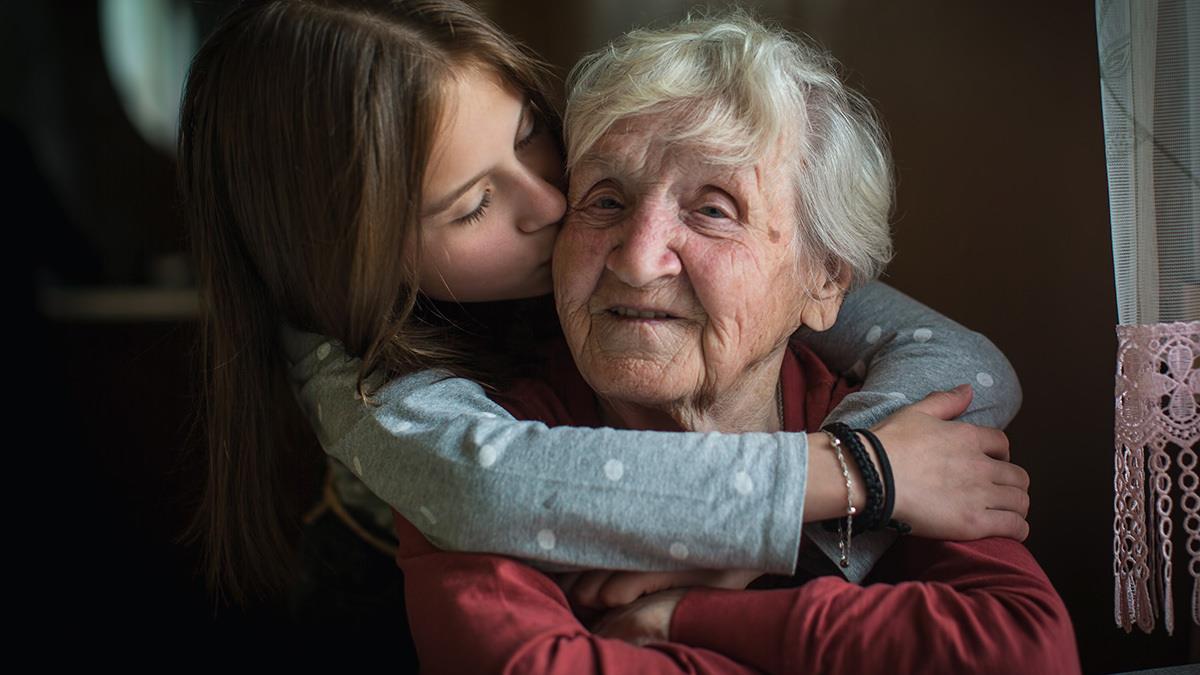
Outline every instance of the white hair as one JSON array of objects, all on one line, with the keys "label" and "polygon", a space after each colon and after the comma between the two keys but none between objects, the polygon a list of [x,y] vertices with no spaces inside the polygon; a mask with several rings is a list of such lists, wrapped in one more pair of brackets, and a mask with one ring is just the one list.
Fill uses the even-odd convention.
[{"label": "white hair", "polygon": [[617,122],[634,116],[665,113],[670,122],[660,141],[700,144],[709,161],[737,165],[755,164],[783,148],[779,157],[792,165],[798,217],[795,235],[808,263],[819,264],[826,274],[835,275],[846,265],[851,273],[851,290],[877,277],[893,255],[888,221],[893,189],[889,151],[871,105],[861,95],[844,87],[836,72],[836,63],[826,52],[781,29],[767,27],[739,10],[717,17],[692,17],[663,29],[631,31],[601,50],[585,56],[568,75],[568,99],[564,120],[569,170]]}]

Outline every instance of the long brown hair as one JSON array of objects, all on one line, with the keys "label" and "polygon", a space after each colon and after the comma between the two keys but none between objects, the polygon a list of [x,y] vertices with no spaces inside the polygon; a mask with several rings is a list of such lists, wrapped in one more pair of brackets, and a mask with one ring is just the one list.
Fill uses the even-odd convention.
[{"label": "long brown hair", "polygon": [[208,469],[205,493],[183,541],[201,540],[202,569],[217,604],[225,597],[241,604],[284,588],[294,573],[294,548],[285,525],[298,526],[287,510],[289,489],[280,474],[313,447],[287,443],[279,403],[293,406],[278,340],[280,322],[337,338],[349,354],[363,358],[358,385],[377,370],[390,376],[429,365],[453,365],[457,356],[444,324],[414,319],[421,186],[446,80],[463,67],[486,67],[530,98],[558,134],[545,67],[472,7],[455,0],[265,0],[243,3],[224,18],[193,58],[182,102],[179,143],[180,186],[201,293],[200,352]]}]

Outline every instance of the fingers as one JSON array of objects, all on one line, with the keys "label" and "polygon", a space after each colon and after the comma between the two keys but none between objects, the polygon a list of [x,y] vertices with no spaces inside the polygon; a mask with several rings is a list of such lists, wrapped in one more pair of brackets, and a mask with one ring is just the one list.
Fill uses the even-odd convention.
[{"label": "fingers", "polygon": [[963,384],[951,390],[932,392],[919,402],[912,404],[911,408],[943,420],[952,420],[964,413],[969,406],[973,396],[973,391],[969,384]]},{"label": "fingers", "polygon": [[1028,492],[1022,488],[1000,485],[994,485],[991,493],[988,508],[1015,512],[1023,518],[1027,518],[1030,502]]},{"label": "fingers", "polygon": [[1027,492],[1030,486],[1030,478],[1028,472],[1021,467],[1017,465],[1006,462],[999,462],[995,464],[992,482],[998,485],[1010,486],[1024,490]]},{"label": "fingers", "polygon": [[655,642],[668,642],[671,621],[676,607],[688,589],[673,589],[649,594],[627,605],[606,611],[594,624],[591,629],[595,634],[614,639],[619,639],[634,645],[641,646]]},{"label": "fingers", "polygon": [[1005,433],[997,429],[972,425],[978,440],[980,449],[988,456],[998,460],[1006,462],[1010,461],[1010,449],[1008,437]]},{"label": "fingers", "polygon": [[665,573],[595,570],[582,572],[568,593],[568,598],[578,606],[594,608],[610,608],[628,604],[647,594],[689,581],[690,577],[688,572]]},{"label": "fingers", "polygon": [[667,581],[670,575],[657,573],[637,573],[628,572],[612,575],[599,590],[596,600],[603,607],[615,607],[628,604],[647,594],[655,592],[670,585]]},{"label": "fingers", "polygon": [[617,607],[631,603],[644,596],[666,589],[699,585],[715,587],[744,589],[748,582],[762,573],[749,570],[715,571],[709,570],[684,570],[672,572],[643,572],[595,570],[582,572],[567,593],[569,600],[576,606],[600,609]]},{"label": "fingers", "polygon": [[983,536],[999,536],[1008,537],[1024,543],[1029,533],[1029,525],[1025,518],[1017,512],[1009,510],[987,509],[982,517],[985,522],[985,527],[990,533]]},{"label": "fingers", "polygon": [[609,578],[620,573],[608,570],[591,570],[589,571],[581,572],[567,595],[572,602],[583,607],[600,608],[608,606],[603,604],[599,601],[600,592]]}]

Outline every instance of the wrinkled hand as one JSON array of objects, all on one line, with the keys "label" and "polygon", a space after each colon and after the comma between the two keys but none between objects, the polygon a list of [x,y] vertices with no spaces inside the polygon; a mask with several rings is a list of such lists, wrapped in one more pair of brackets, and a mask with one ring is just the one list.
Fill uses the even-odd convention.
[{"label": "wrinkled hand", "polygon": [[[896,492],[893,518],[912,525],[912,533],[921,537],[951,540],[970,540],[993,536],[1003,536],[1023,541],[1028,537],[1029,475],[1025,470],[1009,462],[1009,442],[1003,431],[952,420],[965,412],[974,394],[968,384],[952,390],[932,393],[921,401],[901,409],[872,428],[883,444],[892,466]],[[864,445],[875,455],[864,438]]]},{"label": "wrinkled hand", "polygon": [[646,595],[669,589],[694,586],[741,590],[764,573],[758,570],[735,569],[731,570],[689,570],[670,572],[637,572],[602,570],[591,570],[560,575],[555,579],[573,606],[604,609],[627,605]]},{"label": "wrinkled hand", "polygon": [[671,621],[675,610],[679,602],[687,592],[686,587],[653,593],[640,598],[625,606],[611,609],[602,615],[592,627],[592,632],[603,637],[622,640],[639,647],[651,643],[669,641]]}]

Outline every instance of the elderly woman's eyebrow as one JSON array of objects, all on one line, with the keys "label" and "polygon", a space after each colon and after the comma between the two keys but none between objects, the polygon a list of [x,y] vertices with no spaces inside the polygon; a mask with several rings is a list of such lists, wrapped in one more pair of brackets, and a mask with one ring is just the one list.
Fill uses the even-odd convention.
[{"label": "elderly woman's eyebrow", "polygon": [[600,155],[585,155],[574,168],[572,172],[579,173],[583,172],[598,173],[602,175],[623,174],[630,172],[625,158],[607,154]]}]

